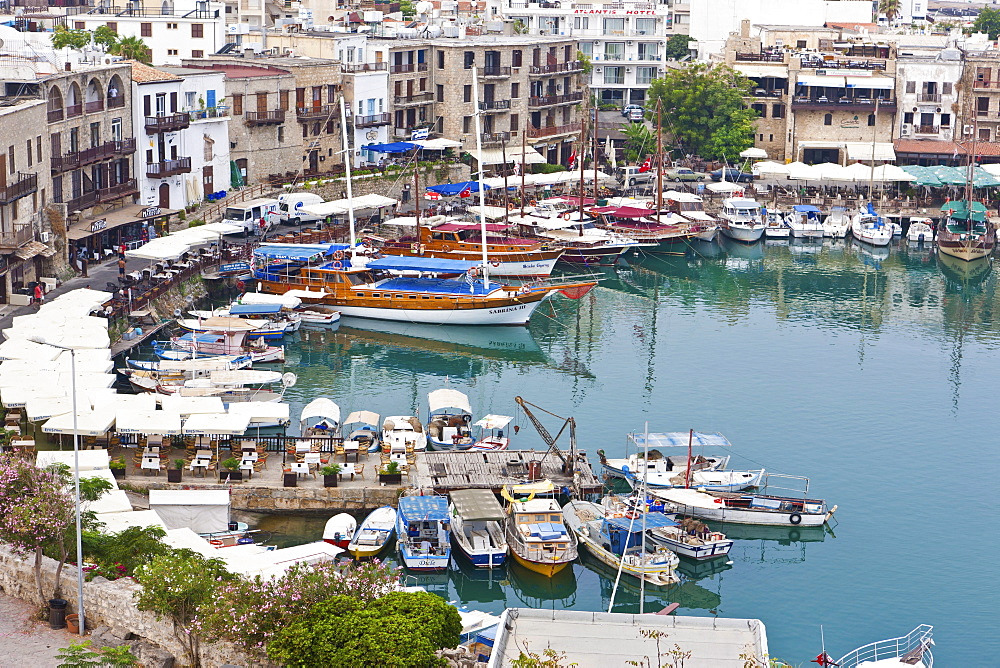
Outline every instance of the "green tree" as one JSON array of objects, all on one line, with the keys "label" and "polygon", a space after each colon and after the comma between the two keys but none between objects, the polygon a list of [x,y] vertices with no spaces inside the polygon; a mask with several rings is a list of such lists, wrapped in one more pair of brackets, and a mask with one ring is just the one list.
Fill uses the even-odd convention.
[{"label": "green tree", "polygon": [[529,29],[527,25],[519,19],[514,21],[512,28],[513,34],[520,35],[528,33]]},{"label": "green tree", "polygon": [[415,4],[410,0],[401,0],[400,5],[400,10],[404,17],[411,17],[416,15]]},{"label": "green tree", "polygon": [[972,27],[977,32],[988,34],[990,40],[996,40],[1000,34],[1000,9],[995,9],[988,7],[984,7],[974,22]]},{"label": "green tree", "polygon": [[170,553],[170,548],[160,539],[167,534],[161,527],[130,527],[113,535],[95,532],[84,532],[84,550],[89,559],[101,565],[111,566],[120,564],[123,568],[123,575],[130,576],[139,567],[151,561],[155,558]]},{"label": "green tree", "polygon": [[621,126],[621,131],[625,135],[624,156],[627,162],[637,162],[644,156],[655,152],[656,148],[656,136],[645,123],[628,123]]},{"label": "green tree", "polygon": [[82,49],[90,43],[91,39],[91,34],[88,30],[72,29],[67,28],[63,25],[57,25],[51,38],[53,48],[59,49],[68,47],[78,49]]},{"label": "green tree", "polygon": [[166,618],[173,623],[175,636],[185,647],[189,655],[189,665],[199,666],[198,636],[191,632],[198,609],[216,602],[218,589],[224,583],[232,580],[236,577],[228,572],[221,561],[214,559],[208,560],[187,550],[177,550],[155,558],[150,562],[136,570],[135,579],[143,588],[135,594],[138,610],[153,612],[158,618]]},{"label": "green tree", "polygon": [[131,60],[135,60],[147,64],[151,62],[148,47],[142,39],[138,37],[120,37],[109,49],[109,53],[122,56],[122,57]]},{"label": "green tree", "polygon": [[900,10],[900,0],[879,0],[878,8],[878,12],[885,15],[890,25],[896,17],[899,16]]},{"label": "green tree", "polygon": [[689,42],[694,40],[689,35],[675,34],[668,39],[665,49],[665,58],[677,60],[691,53],[688,47]]},{"label": "green tree", "polygon": [[[576,53],[576,58],[580,63],[582,72],[586,75],[590,75],[593,69],[592,59],[586,54],[579,50]],[[588,106],[596,106],[592,104]]]},{"label": "green tree", "polygon": [[725,66],[713,66],[703,63],[696,63],[674,70],[668,70],[664,77],[653,81],[647,93],[647,109],[655,108],[658,100],[662,105],[665,130],[673,134],[673,143],[684,153],[696,154],[706,158],[733,158],[743,150],[753,145],[753,121],[757,114],[745,106],[744,97],[750,94],[752,84],[745,76]]},{"label": "green tree", "polygon": [[118,40],[118,36],[117,33],[106,25],[103,25],[96,28],[93,33],[93,42],[97,45],[103,46],[106,50],[110,50]]},{"label": "green tree", "polygon": [[138,660],[127,646],[107,647],[96,650],[90,649],[91,641],[87,640],[79,643],[73,643],[69,647],[58,650],[57,655],[59,662],[55,668],[130,668],[139,665]]},{"label": "green tree", "polygon": [[307,614],[281,629],[276,638],[268,647],[268,655],[275,662],[307,668],[346,668],[363,665],[383,666],[387,668],[421,668],[447,665],[434,653],[439,649],[456,646],[461,632],[461,622],[457,610],[437,596],[424,592],[395,592],[367,605],[352,597],[336,596],[314,606]]}]

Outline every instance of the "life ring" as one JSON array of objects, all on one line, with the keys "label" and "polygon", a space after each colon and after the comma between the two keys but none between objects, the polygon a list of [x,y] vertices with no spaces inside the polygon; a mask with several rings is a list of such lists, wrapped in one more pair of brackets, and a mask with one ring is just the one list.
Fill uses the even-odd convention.
[{"label": "life ring", "polygon": [[571,217],[571,213],[570,212],[566,212],[560,215],[560,217],[564,220],[570,221]]},{"label": "life ring", "polygon": [[638,519],[640,518],[640,514],[636,511],[630,511],[626,513],[625,514],[625,518],[632,520]]},{"label": "life ring", "polygon": [[498,261],[494,260],[490,263],[492,267],[497,268],[499,267],[501,263]]},{"label": "life ring", "polygon": [[337,250],[333,255],[334,259],[337,260],[342,260],[344,257],[344,252],[341,250]]},{"label": "life ring", "polygon": [[646,208],[650,209],[655,208],[655,202],[651,200],[646,202]]},{"label": "life ring", "polygon": [[245,289],[246,285],[244,281],[243,280],[239,280],[236,284],[237,288],[241,291]]},{"label": "life ring", "polygon": [[799,525],[802,520],[801,514],[797,513],[792,513],[789,517],[789,522],[793,525]]},{"label": "life ring", "polygon": [[416,242],[415,242],[411,244],[411,248],[412,252],[417,253],[419,253],[420,248],[420,244]]},{"label": "life ring", "polygon": [[208,541],[210,545],[217,546],[221,546],[224,544],[222,540],[214,539]]},{"label": "life ring", "polygon": [[443,245],[442,248],[443,251],[447,252],[451,250],[451,247],[448,245]]},{"label": "life ring", "polygon": [[343,263],[338,260],[336,260],[330,265],[335,269],[339,269],[343,268]]},{"label": "life ring", "polygon": [[537,205],[537,201],[533,199],[529,201],[529,205],[531,206],[535,206]]},{"label": "life ring", "polygon": [[469,269],[469,275],[474,278],[479,276],[479,268],[478,266],[474,266]]}]

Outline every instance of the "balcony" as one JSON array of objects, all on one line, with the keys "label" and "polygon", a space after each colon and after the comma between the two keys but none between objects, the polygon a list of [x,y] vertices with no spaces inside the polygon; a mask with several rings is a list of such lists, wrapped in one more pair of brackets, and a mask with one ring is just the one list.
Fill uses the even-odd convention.
[{"label": "balcony", "polygon": [[396,64],[390,66],[389,71],[392,74],[403,73],[424,72],[428,70],[428,63],[423,63]]},{"label": "balcony", "polygon": [[917,95],[918,102],[925,103],[941,103],[942,99],[942,95],[935,93],[922,93]]},{"label": "balcony", "polygon": [[213,107],[210,108],[186,112],[188,115],[191,122],[196,122],[194,121],[220,118],[225,118],[229,116],[229,111],[228,107]]},{"label": "balcony", "polygon": [[538,138],[549,137],[558,135],[576,133],[582,131],[582,123],[579,122],[562,125],[545,127],[540,128],[527,127],[527,138]]},{"label": "balcony", "polygon": [[510,138],[510,132],[495,132],[491,133],[481,133],[481,143],[484,145],[503,143],[509,142]]},{"label": "balcony", "polygon": [[341,71],[344,73],[387,71],[388,64],[384,62],[378,63],[366,63],[344,64],[341,65]]},{"label": "balcony", "polygon": [[105,109],[104,100],[96,100],[98,101],[86,102],[85,105],[85,113],[94,113],[102,111]]},{"label": "balcony", "polygon": [[13,232],[0,234],[0,248],[9,249],[17,249],[34,240],[35,236],[33,227],[29,224],[15,225]]},{"label": "balcony", "polygon": [[83,104],[69,105],[65,107],[65,114],[67,119],[83,115]]},{"label": "balcony", "polygon": [[602,57],[601,61],[624,61],[626,56],[622,53],[605,53]]},{"label": "balcony", "polygon": [[433,101],[433,92],[426,92],[414,93],[407,95],[398,95],[394,96],[394,104],[398,106],[414,104],[425,104]]},{"label": "balcony", "polygon": [[131,179],[124,182],[105,188],[100,189],[85,193],[78,197],[72,199],[67,202],[67,206],[70,211],[79,211],[93,206],[99,203],[108,202],[138,193],[138,191],[135,179]]},{"label": "balcony", "polygon": [[145,130],[147,134],[152,134],[178,131],[190,127],[190,117],[188,113],[177,113],[167,115],[145,116]]},{"label": "balcony", "polygon": [[58,173],[77,168],[119,156],[134,153],[136,148],[136,141],[133,137],[125,140],[108,142],[98,146],[76,152],[71,152],[64,155],[51,157],[50,166],[52,173]]},{"label": "balcony", "polygon": [[884,71],[886,68],[886,60],[854,60],[842,59],[826,60],[821,57],[817,57],[807,60],[804,56],[801,61],[801,68],[806,69],[841,70],[863,70]]},{"label": "balcony", "polygon": [[147,178],[162,178],[191,172],[191,157],[183,157],[173,160],[169,160],[148,164],[146,168],[146,174]]},{"label": "balcony", "polygon": [[63,109],[50,109],[47,113],[47,118],[49,123],[57,122],[63,120],[64,116],[64,112]]},{"label": "balcony", "polygon": [[106,104],[108,109],[123,108],[125,107],[126,103],[124,96],[119,96],[115,97],[108,97]]},{"label": "balcony", "polygon": [[939,134],[940,130],[940,126],[932,125],[915,125],[914,130],[915,134],[926,134],[935,135]]},{"label": "balcony", "polygon": [[987,80],[981,80],[977,79],[973,85],[974,89],[979,90],[983,90],[1000,89],[1000,81],[994,82]]},{"label": "balcony", "polygon": [[579,61],[568,61],[570,62],[537,66],[534,65],[530,67],[529,74],[535,76],[541,76],[553,74],[559,74],[573,72],[582,71],[582,63]]},{"label": "balcony", "polygon": [[375,127],[385,125],[389,125],[391,122],[391,114],[386,113],[372,115],[360,116],[354,116],[354,124],[355,128],[360,128]]},{"label": "balcony", "polygon": [[335,118],[340,119],[339,105],[318,105],[309,107],[297,107],[296,112],[298,122],[325,121]]},{"label": "balcony", "polygon": [[759,53],[735,53],[735,60],[739,62],[760,62],[783,63],[787,63],[785,52],[763,52]]},{"label": "balcony", "polygon": [[274,125],[285,123],[285,111],[281,109],[276,110],[261,112],[246,112],[245,117],[247,125],[251,126]]},{"label": "balcony", "polygon": [[494,100],[490,101],[479,101],[479,109],[482,111],[502,111],[510,109],[510,100]]},{"label": "balcony", "polygon": [[[841,110],[859,111],[863,110],[869,113],[875,113],[875,100],[868,98],[845,98],[828,100],[821,97],[816,99],[806,98],[796,98],[791,101],[792,108],[834,111]],[[880,98],[878,106],[880,111],[896,111],[896,100]]]},{"label": "balcony", "polygon": [[583,100],[583,92],[575,92],[561,95],[531,96],[529,99],[528,107],[542,107],[562,104],[579,102]]},{"label": "balcony", "polygon": [[480,70],[480,74],[484,77],[507,77],[511,76],[512,68],[508,66],[485,66]]},{"label": "balcony", "polygon": [[7,204],[37,191],[37,174],[31,174],[17,173],[15,180],[4,187],[0,188],[0,204]]}]

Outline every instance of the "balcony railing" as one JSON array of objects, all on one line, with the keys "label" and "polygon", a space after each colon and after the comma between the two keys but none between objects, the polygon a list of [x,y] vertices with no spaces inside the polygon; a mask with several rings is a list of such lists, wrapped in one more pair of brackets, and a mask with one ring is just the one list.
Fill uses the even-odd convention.
[{"label": "balcony railing", "polygon": [[102,111],[106,108],[103,100],[96,100],[98,101],[85,102],[85,113],[94,113]]},{"label": "balcony railing", "polygon": [[68,201],[67,206],[70,211],[79,211],[93,206],[102,202],[107,202],[138,193],[136,179],[131,179],[113,186],[92,191],[81,195]]},{"label": "balcony railing", "polygon": [[[857,110],[861,108],[874,112],[875,106],[875,100],[870,98],[852,98],[828,99],[794,98],[791,103],[794,108],[808,108],[830,110],[846,109]],[[896,109],[896,101],[891,99],[879,98],[879,110],[888,111]]]},{"label": "balcony railing", "polygon": [[120,96],[114,97],[109,97],[106,103],[108,109],[121,108],[125,107],[126,102],[124,96]]},{"label": "balcony railing", "polygon": [[297,120],[301,122],[307,122],[320,120],[325,121],[334,118],[339,119],[339,105],[320,105],[318,106],[296,107]]},{"label": "balcony railing", "polygon": [[510,132],[495,132],[491,133],[481,133],[481,142],[484,144],[507,142],[510,140]]},{"label": "balcony railing", "polygon": [[510,110],[510,100],[493,100],[491,101],[479,101],[479,109],[483,111],[491,111]]},{"label": "balcony railing", "polygon": [[0,247],[8,249],[17,249],[35,239],[34,227],[30,224],[14,225],[14,230],[10,233],[6,233],[0,234]]},{"label": "balcony railing", "polygon": [[37,191],[37,174],[31,174],[17,173],[15,180],[4,187],[0,188],[0,204],[7,204]]},{"label": "balcony railing", "polygon": [[64,109],[50,109],[47,113],[47,118],[49,123],[57,122],[63,120],[64,116]]},{"label": "balcony railing", "polygon": [[541,96],[531,96],[529,99],[529,107],[541,107],[582,101],[583,97],[583,92],[575,92],[566,94]]},{"label": "balcony railing", "polygon": [[433,101],[433,92],[421,92],[408,95],[400,95],[394,96],[394,102],[396,105],[417,104],[421,104]]},{"label": "balcony railing", "polygon": [[248,112],[245,114],[246,124],[251,126],[268,125],[273,125],[280,124],[285,122],[285,111],[281,109],[262,112]]},{"label": "balcony railing", "polygon": [[229,111],[228,107],[214,107],[210,108],[186,112],[188,115],[191,122],[208,119],[217,118],[224,118],[229,116]]},{"label": "balcony railing", "polygon": [[580,132],[582,128],[582,124],[578,122],[569,124],[537,128],[529,126],[527,129],[527,136],[530,138],[538,138]]},{"label": "balcony railing", "polygon": [[886,60],[828,60],[818,59],[808,60],[802,59],[800,68],[833,70],[836,69],[867,70],[886,70]]},{"label": "balcony railing", "polygon": [[428,70],[428,64],[426,63],[420,63],[398,64],[391,65],[389,69],[390,73],[403,73],[424,72]]},{"label": "balcony railing", "polygon": [[626,56],[622,53],[605,53],[602,57],[602,61],[624,61]]},{"label": "balcony railing", "polygon": [[74,169],[118,156],[134,153],[136,148],[136,141],[133,137],[120,141],[111,141],[95,147],[76,152],[71,152],[61,156],[52,156],[50,162],[51,172],[56,173]]},{"label": "balcony railing", "polygon": [[388,65],[385,61],[378,63],[365,63],[343,64],[340,66],[343,73],[349,73],[383,71],[387,69]]},{"label": "balcony railing", "polygon": [[787,62],[785,58],[785,53],[783,52],[772,53],[766,52],[760,53],[735,53],[735,61],[752,62],[767,62],[782,63]]},{"label": "balcony railing", "polygon": [[916,134],[939,134],[940,130],[940,126],[932,125],[917,125],[913,128]]},{"label": "balcony railing", "polygon": [[484,66],[480,72],[483,77],[507,77],[511,75],[512,69],[510,66]]},{"label": "balcony railing", "polygon": [[569,62],[537,66],[530,66],[529,75],[543,75],[578,71],[582,70],[582,65],[580,61],[569,61]]},{"label": "balcony railing", "polygon": [[81,104],[69,105],[65,107],[65,112],[66,118],[72,118],[83,114],[83,107],[82,102]]},{"label": "balcony railing", "polygon": [[146,168],[146,174],[147,178],[162,178],[191,172],[191,157],[183,157],[173,160],[169,160],[148,164]]},{"label": "balcony railing", "polygon": [[918,102],[927,103],[940,103],[942,100],[942,95],[937,93],[922,93],[918,95]]},{"label": "balcony railing", "polygon": [[354,116],[354,124],[355,128],[359,128],[374,127],[383,125],[387,125],[391,123],[391,114],[386,113],[372,115],[360,116]]},{"label": "balcony railing", "polygon": [[175,114],[152,116],[145,116],[145,130],[147,134],[154,134],[164,132],[172,132],[188,128],[190,125],[190,117],[188,113],[175,113]]}]

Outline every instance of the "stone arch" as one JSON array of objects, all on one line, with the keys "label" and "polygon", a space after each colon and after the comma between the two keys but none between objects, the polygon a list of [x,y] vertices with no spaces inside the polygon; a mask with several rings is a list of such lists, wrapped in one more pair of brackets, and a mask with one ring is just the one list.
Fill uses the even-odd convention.
[{"label": "stone arch", "polygon": [[62,92],[58,85],[53,85],[49,88],[48,95],[48,111],[61,111],[64,106],[64,102]]},{"label": "stone arch", "polygon": [[103,87],[100,82],[96,78],[92,78],[87,85],[85,92],[85,102],[90,103],[103,101],[104,98]]},{"label": "stone arch", "polygon": [[111,78],[108,84],[107,91],[108,107],[118,106],[124,106],[125,88],[122,79],[118,74],[114,74]]},{"label": "stone arch", "polygon": [[81,104],[83,100],[82,92],[78,83],[76,82],[72,82],[69,88],[66,102],[68,106],[73,106]]}]

